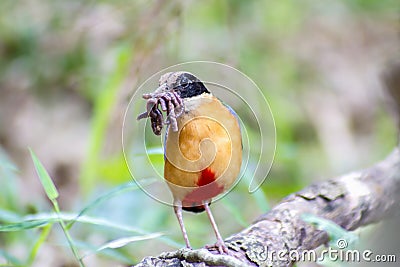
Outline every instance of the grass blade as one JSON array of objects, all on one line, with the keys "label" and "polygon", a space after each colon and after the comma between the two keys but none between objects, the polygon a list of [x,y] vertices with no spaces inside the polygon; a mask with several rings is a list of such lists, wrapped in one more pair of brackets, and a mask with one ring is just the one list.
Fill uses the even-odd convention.
[{"label": "grass blade", "polygon": [[0,193],[1,194],[0,198],[0,202],[4,202],[2,204],[3,208],[14,210],[20,210],[18,203],[18,197],[16,180],[17,180],[16,174],[18,170],[7,154],[5,150],[0,146],[0,178],[1,176],[0,184],[1,188]]},{"label": "grass blade", "polygon": [[[266,212],[271,209],[270,208],[269,202],[264,193],[262,189],[263,188],[258,188],[258,190],[256,190],[251,193],[250,193],[255,200],[258,208],[259,208],[259,210],[263,212]],[[248,172],[245,172],[245,173],[243,178],[248,188],[250,188],[252,177]]]},{"label": "grass blade", "polygon": [[39,177],[47,196],[51,201],[58,218],[58,222],[59,222],[61,226],[65,236],[67,239],[73,254],[79,262],[80,266],[85,266],[79,257],[77,249],[73,245],[73,241],[64,222],[60,216],[60,211],[58,203],[56,199],[58,198],[59,194],[52,180],[47,171],[34,153],[31,149],[29,149],[36,171]]},{"label": "grass blade", "polygon": [[37,173],[48,198],[52,201],[53,201],[58,198],[59,194],[51,178],[46,170],[42,164],[32,150],[29,148],[30,153]]},{"label": "grass blade", "polygon": [[32,265],[41,246],[46,240],[51,230],[53,224],[47,224],[43,229],[38,239],[32,248],[27,261],[27,266],[31,266]]},{"label": "grass blade", "polygon": [[327,232],[330,239],[329,244],[332,247],[336,247],[339,241],[344,239],[347,243],[346,247],[351,247],[355,244],[358,239],[356,235],[346,230],[337,224],[332,221],[322,218],[312,214],[305,213],[300,216],[302,220],[313,225],[318,229]]},{"label": "grass blade", "polygon": [[[83,209],[81,210],[75,219],[70,222],[67,226],[68,229],[70,229],[79,217],[80,217],[89,211],[103,202],[108,200],[118,195],[126,192],[135,190],[139,189],[138,185],[133,182],[129,182],[119,186],[112,190],[100,196],[93,201]],[[149,184],[155,181],[154,179],[153,181],[149,181]]]},{"label": "grass blade", "polygon": [[248,224],[242,214],[241,210],[230,201],[225,198],[224,197],[221,201],[225,208],[231,213],[233,218],[243,227],[246,227]]},{"label": "grass blade", "polygon": [[8,222],[13,223],[11,222],[22,221],[21,216],[14,212],[8,210],[0,209],[0,221],[4,222]]},{"label": "grass blade", "polygon": [[130,243],[140,241],[157,238],[162,236],[164,234],[160,232],[156,233],[154,233],[146,235],[138,236],[125,237],[121,238],[108,242],[96,250],[99,251],[110,248],[114,249],[122,247]]},{"label": "grass blade", "polygon": [[63,219],[62,219],[60,214],[61,212],[58,205],[58,203],[55,199],[52,201],[57,217],[65,236],[66,237],[71,250],[75,258],[78,260],[80,267],[83,267],[84,265],[84,264],[81,258],[78,253],[78,251],[74,245],[73,239],[72,238],[69,232]]},{"label": "grass blade", "polygon": [[[130,226],[122,224],[117,223],[106,219],[93,217],[85,215],[79,217],[76,221],[82,223],[94,225],[126,232],[131,233],[146,235],[151,234],[144,230]],[[52,213],[40,213],[24,217],[25,220],[42,220],[46,221],[50,223],[53,222],[57,222],[61,219],[66,222],[74,220],[77,218],[77,214],[69,213],[62,212],[57,215]],[[179,248],[183,247],[183,244],[177,242],[170,238],[166,236],[161,236],[160,239],[163,243],[175,248]]]},{"label": "grass blade", "polygon": [[133,57],[131,46],[126,44],[123,44],[115,50],[114,58],[116,59],[114,71],[101,79],[96,79],[96,83],[86,85],[92,88],[96,88],[97,92],[99,92],[94,100],[94,104],[90,130],[88,155],[86,160],[83,164],[81,176],[79,180],[84,194],[90,193],[94,187],[99,176],[99,166],[101,166],[102,162],[100,155],[104,145],[107,131],[110,123],[112,110],[118,99],[118,93],[129,72],[130,66],[130,61]]},{"label": "grass blade", "polygon": [[2,225],[0,225],[0,232],[7,232],[20,231],[35,228],[42,227],[48,224],[49,222],[46,220],[29,220],[25,221]]},{"label": "grass blade", "polygon": [[254,192],[250,194],[252,194],[255,200],[257,205],[262,212],[266,212],[270,210],[270,207],[269,202],[265,195],[264,190],[263,192],[262,188],[258,188],[260,189],[254,191]]},{"label": "grass blade", "polygon": [[91,255],[96,254],[104,250],[109,249],[113,249],[120,248],[130,243],[135,242],[151,239],[157,238],[162,236],[165,234],[158,232],[157,233],[153,233],[145,235],[139,236],[124,237],[108,242],[102,246],[95,250],[88,253],[81,258],[84,258]]},{"label": "grass blade", "polygon": [[[126,265],[130,265],[134,264],[134,259],[130,257],[132,256],[129,254],[129,255],[122,252],[118,250],[104,250],[97,253],[95,254],[99,254],[103,256],[107,256],[109,258],[117,261],[121,263],[121,264],[125,263]],[[90,251],[95,251],[96,251],[97,247],[91,244],[79,240],[75,240],[74,243],[75,246],[83,250],[89,251],[88,254],[85,255],[81,258],[83,259],[88,256],[90,256]]]}]

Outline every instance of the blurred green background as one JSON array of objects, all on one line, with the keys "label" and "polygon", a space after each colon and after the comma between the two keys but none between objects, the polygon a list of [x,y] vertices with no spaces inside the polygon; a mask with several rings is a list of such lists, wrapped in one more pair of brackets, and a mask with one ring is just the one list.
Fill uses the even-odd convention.
[{"label": "blurred green background", "polygon": [[[263,91],[271,106],[277,129],[277,149],[274,163],[268,178],[256,194],[249,195],[246,188],[237,188],[227,197],[211,206],[224,237],[241,229],[286,195],[314,182],[368,166],[386,156],[396,144],[396,131],[388,110],[379,76],[387,61],[399,55],[399,2],[395,0],[279,1],[115,1],[2,0],[0,7],[0,225],[24,222],[12,230],[0,232],[0,264],[8,266],[79,266],[59,225],[52,222],[53,210],[36,174],[27,147],[32,148],[48,171],[60,193],[58,202],[67,225],[82,210],[82,215],[69,229],[73,244],[86,266],[124,266],[137,262],[146,255],[154,255],[183,246],[180,231],[172,209],[151,199],[133,185],[122,154],[121,133],[124,112],[134,90],[151,75],[168,66],[191,60],[209,60],[228,64],[250,76]],[[189,236],[195,248],[215,241],[206,215],[184,214]],[[145,235],[149,239],[130,243],[120,248],[95,251],[108,242],[119,238]],[[40,218],[48,222],[41,225],[28,225],[29,220]],[[160,239],[150,235],[159,232],[165,233]]]}]

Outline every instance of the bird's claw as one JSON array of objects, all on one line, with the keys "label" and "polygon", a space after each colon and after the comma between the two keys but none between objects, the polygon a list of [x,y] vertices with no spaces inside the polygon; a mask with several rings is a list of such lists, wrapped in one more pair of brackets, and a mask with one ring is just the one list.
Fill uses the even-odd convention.
[{"label": "bird's claw", "polygon": [[222,240],[222,242],[218,241],[215,244],[211,245],[206,245],[205,248],[208,249],[213,249],[213,250],[217,249],[220,254],[225,254],[229,255],[230,254],[230,250],[229,249],[225,244]]}]

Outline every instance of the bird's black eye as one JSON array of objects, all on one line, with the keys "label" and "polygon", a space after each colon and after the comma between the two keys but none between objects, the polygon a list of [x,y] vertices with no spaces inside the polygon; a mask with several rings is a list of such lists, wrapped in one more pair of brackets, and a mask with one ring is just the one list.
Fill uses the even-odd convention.
[{"label": "bird's black eye", "polygon": [[210,93],[201,81],[190,73],[183,73],[176,82],[176,85],[177,91],[181,98],[187,98],[195,96],[200,95],[203,93]]},{"label": "bird's black eye", "polygon": [[180,81],[180,84],[179,84],[183,89],[184,87],[184,89],[188,87],[190,83],[189,79],[187,77],[183,76]]}]

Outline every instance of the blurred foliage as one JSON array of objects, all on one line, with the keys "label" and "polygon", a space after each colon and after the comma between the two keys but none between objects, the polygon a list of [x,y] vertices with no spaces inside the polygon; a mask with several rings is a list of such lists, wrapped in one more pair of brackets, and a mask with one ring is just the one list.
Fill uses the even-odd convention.
[{"label": "blurred foliage", "polygon": [[[109,266],[117,263],[132,264],[144,256],[182,246],[180,231],[171,208],[156,202],[132,184],[121,148],[121,132],[123,113],[134,90],[152,74],[170,65],[191,60],[209,60],[225,63],[239,69],[252,78],[263,91],[270,104],[276,123],[278,144],[273,167],[261,190],[249,196],[246,186],[238,187],[222,200],[212,205],[223,236],[227,236],[239,230],[281,198],[317,180],[366,166],[384,157],[395,144],[395,128],[386,111],[378,81],[379,68],[397,47],[398,0],[319,1],[315,0],[289,1],[144,1],[93,1],[5,0],[0,3],[0,225],[0,264],[18,266],[78,266],[69,249],[71,245],[89,266]],[[37,178],[27,150],[28,145],[36,152],[52,178],[60,194],[58,202],[63,210],[54,215]],[[184,214],[192,245],[198,247],[215,240],[205,215]],[[157,146],[150,159],[162,171],[163,157]],[[61,229],[55,226],[62,221],[71,237],[69,246]],[[155,240],[139,241],[135,236],[154,237],[159,231],[165,234]],[[122,240],[124,247],[110,249],[111,240]],[[247,122],[248,131],[254,131],[252,122]]]}]

